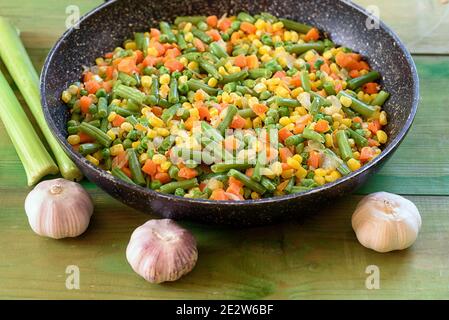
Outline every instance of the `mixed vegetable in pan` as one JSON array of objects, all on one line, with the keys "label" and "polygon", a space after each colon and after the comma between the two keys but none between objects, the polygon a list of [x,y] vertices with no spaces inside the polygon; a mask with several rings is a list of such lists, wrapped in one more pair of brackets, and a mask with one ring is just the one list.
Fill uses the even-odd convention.
[{"label": "mixed vegetable in pan", "polygon": [[200,16],[178,17],[173,24],[160,22],[159,27],[135,34],[133,39],[126,40],[123,45],[97,59],[95,65],[85,70],[81,81],[73,84],[62,94],[62,99],[69,107],[71,118],[67,123],[68,143],[89,161],[125,181],[182,197],[218,200],[235,200],[256,199],[301,192],[332,182],[356,170],[377,156],[388,139],[383,127],[387,122],[387,114],[380,109],[389,96],[379,85],[380,74],[370,68],[360,55],[345,47],[338,47],[316,28],[286,19],[279,19],[267,13],[253,16],[243,12],[235,16]]}]

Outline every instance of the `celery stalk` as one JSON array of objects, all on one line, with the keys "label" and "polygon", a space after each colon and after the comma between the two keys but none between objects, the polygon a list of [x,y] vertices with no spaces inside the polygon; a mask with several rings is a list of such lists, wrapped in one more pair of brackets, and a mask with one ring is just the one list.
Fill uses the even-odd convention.
[{"label": "celery stalk", "polygon": [[44,117],[40,101],[39,84],[39,80],[38,75],[32,64],[30,59],[19,37],[15,28],[4,18],[0,16],[0,56],[23,96],[49,145],[56,159],[61,173],[64,178],[71,180],[79,180],[83,177],[80,171],[63,150],[49,128]]},{"label": "celery stalk", "polygon": [[58,168],[40,140],[32,125],[26,115],[4,76],[0,70],[0,117],[8,134],[12,141],[25,170],[29,186],[37,183],[40,179],[48,174],[54,174],[58,173]]}]

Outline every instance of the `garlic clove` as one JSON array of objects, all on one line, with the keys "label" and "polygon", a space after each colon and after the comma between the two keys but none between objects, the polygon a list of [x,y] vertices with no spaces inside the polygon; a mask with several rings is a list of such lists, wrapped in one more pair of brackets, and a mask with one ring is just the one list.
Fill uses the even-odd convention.
[{"label": "garlic clove", "polygon": [[33,231],[39,235],[57,239],[69,237],[75,237],[85,232],[89,224],[93,211],[93,206],[92,201],[88,193],[77,183],[59,178],[60,179],[48,180],[39,183],[28,195],[25,201],[25,209],[29,223]]},{"label": "garlic clove", "polygon": [[379,252],[386,252],[405,249],[409,247],[415,242],[422,223],[421,217],[417,208],[412,202],[398,195],[385,192],[378,192],[367,196],[362,199],[357,206],[352,218],[352,226],[356,234],[358,241],[364,246]]},{"label": "garlic clove", "polygon": [[172,219],[162,219],[158,220],[151,220],[136,229],[131,236],[126,252],[126,256],[129,263],[134,271],[148,281],[152,283],[159,283],[167,281],[175,281],[192,270],[196,263],[198,256],[196,241],[192,234],[178,225]]}]

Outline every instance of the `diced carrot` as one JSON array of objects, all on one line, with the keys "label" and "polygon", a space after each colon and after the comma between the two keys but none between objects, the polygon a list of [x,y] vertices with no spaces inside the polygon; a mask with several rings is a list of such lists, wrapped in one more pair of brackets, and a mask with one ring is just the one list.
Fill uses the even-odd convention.
[{"label": "diced carrot", "polygon": [[127,167],[128,165],[128,155],[126,151],[123,151],[113,158],[111,166],[112,166],[112,168],[118,167],[119,168]]},{"label": "diced carrot", "polygon": [[151,176],[155,175],[157,171],[157,167],[156,163],[154,163],[151,159],[147,159],[149,160],[146,160],[144,166],[142,167],[142,171]]},{"label": "diced carrot", "polygon": [[123,58],[120,62],[117,67],[118,70],[125,73],[130,74],[136,69],[136,65],[135,60],[133,57],[126,57],[128,58]]},{"label": "diced carrot", "polygon": [[240,195],[240,193],[241,187],[239,185],[231,183],[229,183],[229,185],[227,189],[226,188],[226,192],[231,193],[236,195]]},{"label": "diced carrot", "polygon": [[248,34],[254,34],[256,31],[257,30],[255,26],[252,24],[248,22],[245,21],[240,24],[240,30],[241,30]]},{"label": "diced carrot", "polygon": [[171,179],[168,173],[166,172],[159,172],[155,174],[154,177],[155,180],[158,180],[163,184],[167,183],[171,181]]},{"label": "diced carrot", "polygon": [[206,34],[210,36],[211,37],[213,41],[219,41],[221,40],[221,36],[219,32],[215,29],[211,29],[211,30],[206,31]]},{"label": "diced carrot", "polygon": [[79,148],[80,144],[75,144],[77,145],[71,145],[71,146],[74,151],[79,152]]},{"label": "diced carrot", "polygon": [[337,93],[341,91],[343,89],[342,82],[340,81],[335,81],[335,83],[334,88]]},{"label": "diced carrot", "polygon": [[309,30],[305,36],[305,41],[316,41],[320,38],[319,31],[317,28],[313,28]]},{"label": "diced carrot", "polygon": [[379,89],[379,85],[378,84],[374,82],[370,82],[363,85],[363,91],[368,94],[373,94],[378,93]]},{"label": "diced carrot", "polygon": [[349,76],[352,78],[356,78],[360,76],[360,74],[358,70],[352,70],[349,72]]},{"label": "diced carrot", "polygon": [[135,62],[137,63],[141,63],[143,61],[144,57],[143,52],[140,50],[136,50],[134,51],[135,55]]},{"label": "diced carrot", "polygon": [[321,119],[317,121],[314,128],[315,131],[320,133],[324,133],[328,131],[329,131],[330,127],[328,121],[324,120],[325,119]]},{"label": "diced carrot", "polygon": [[160,35],[161,34],[159,30],[155,28],[151,28],[150,31],[150,37],[152,38],[156,38],[154,39],[158,40]]},{"label": "diced carrot", "polygon": [[232,34],[230,39],[230,43],[233,45],[237,43],[240,38],[240,33],[236,32],[235,32],[233,33]]},{"label": "diced carrot", "polygon": [[229,176],[228,183],[231,184],[235,184],[240,187],[243,187],[243,183],[239,180],[231,176],[230,178]]},{"label": "diced carrot", "polygon": [[165,55],[166,57],[171,58],[175,58],[181,55],[181,51],[178,48],[174,47],[175,48],[171,48],[167,50],[166,49]]},{"label": "diced carrot", "polygon": [[321,65],[320,68],[321,71],[327,73],[329,75],[331,72],[330,68],[328,63],[325,63]]},{"label": "diced carrot", "polygon": [[107,59],[111,59],[113,56],[113,52],[109,52],[107,53],[103,56]]},{"label": "diced carrot", "polygon": [[245,127],[246,123],[246,122],[245,118],[241,117],[240,115],[235,115],[230,125],[231,128],[234,129],[243,129]]},{"label": "diced carrot", "polygon": [[381,125],[379,121],[379,120],[376,119],[374,120],[368,124],[368,128],[372,133],[376,134],[378,130],[380,130],[382,126]]},{"label": "diced carrot", "polygon": [[215,200],[228,200],[228,196],[227,198],[225,191],[222,189],[214,189],[210,197],[210,199]]},{"label": "diced carrot", "polygon": [[166,50],[166,47],[159,42],[157,41],[153,41],[150,46],[151,47],[155,48],[158,53],[158,57],[159,56],[165,55],[164,54]]},{"label": "diced carrot", "polygon": [[78,132],[78,136],[80,137],[80,143],[82,143],[93,142],[94,140],[94,138],[93,138],[87,134],[83,132]]},{"label": "diced carrot", "polygon": [[216,27],[218,22],[218,19],[216,15],[211,15],[206,18],[206,23],[212,28]]},{"label": "diced carrot", "polygon": [[113,77],[114,68],[112,66],[108,66],[107,68],[106,66],[105,72],[106,80],[111,80]]},{"label": "diced carrot", "polygon": [[256,55],[249,55],[251,56],[246,56],[246,64],[249,69],[259,68],[259,61]]},{"label": "diced carrot", "polygon": [[287,162],[287,160],[288,158],[293,156],[293,155],[289,148],[285,147],[283,147],[279,149],[279,155],[282,163],[283,162]]},{"label": "diced carrot", "polygon": [[360,66],[359,64],[360,56],[360,55],[352,53],[348,53],[340,52],[335,56],[335,60],[337,64],[341,67],[351,70],[355,69],[358,70]]},{"label": "diced carrot", "polygon": [[159,117],[160,116],[162,115],[163,110],[162,108],[158,106],[155,106],[151,108],[151,110],[155,115]]},{"label": "diced carrot", "polygon": [[277,71],[273,76],[273,78],[280,78],[282,79],[286,77],[286,75],[285,71]]},{"label": "diced carrot", "polygon": [[142,64],[146,67],[151,66],[149,67],[155,66],[159,61],[160,63],[161,59],[150,55],[149,55],[143,60]]},{"label": "diced carrot", "polygon": [[319,168],[320,164],[321,158],[319,153],[315,151],[310,151],[308,160],[307,162],[308,166],[315,168]]},{"label": "diced carrot", "polygon": [[290,167],[290,165],[284,162],[284,163],[281,164],[282,168],[283,171],[291,169],[293,167]]},{"label": "diced carrot", "polygon": [[368,138],[368,145],[371,147],[375,146],[379,146],[380,144],[379,142],[371,138]]},{"label": "diced carrot", "polygon": [[232,21],[228,18],[223,18],[225,19],[221,19],[218,23],[218,28],[223,32],[227,31],[231,25],[232,23]]},{"label": "diced carrot", "polygon": [[83,76],[83,81],[86,82],[92,80],[93,76],[93,73],[89,71],[88,71],[84,73]]},{"label": "diced carrot", "polygon": [[235,150],[237,148],[238,144],[237,140],[232,136],[227,136],[224,140],[224,146],[226,150],[231,151]]},{"label": "diced carrot", "polygon": [[265,113],[266,111],[267,113],[268,107],[266,105],[262,104],[254,104],[252,107],[252,109],[257,115],[261,115]]},{"label": "diced carrot", "polygon": [[303,123],[297,123],[294,128],[293,130],[294,134],[301,134],[304,130],[306,125]]},{"label": "diced carrot", "polygon": [[113,86],[112,81],[112,80],[108,81],[103,81],[102,83],[102,87],[105,91],[109,93],[112,89]]},{"label": "diced carrot", "polygon": [[80,104],[81,112],[86,113],[89,111],[89,108],[92,103],[92,99],[90,97],[86,96],[82,96],[80,99]]},{"label": "diced carrot", "polygon": [[130,178],[132,177],[131,170],[127,167],[123,167],[121,168],[120,168],[123,173]]},{"label": "diced carrot", "polygon": [[252,177],[252,176],[254,172],[254,168],[248,168],[245,172],[246,176],[251,177]]},{"label": "diced carrot", "polygon": [[307,114],[303,116],[302,116],[296,121],[296,125],[300,124],[304,124],[306,125],[312,120],[312,116],[311,114]]},{"label": "diced carrot", "polygon": [[94,94],[98,91],[97,90],[101,88],[101,86],[97,81],[93,80],[90,80],[84,83],[84,85],[85,89],[87,90],[89,94]]},{"label": "diced carrot", "polygon": [[180,62],[179,61],[174,59],[169,59],[171,60],[167,60],[164,64],[164,66],[170,70],[172,72],[178,71],[182,71],[184,69],[184,65]]},{"label": "diced carrot", "polygon": [[277,186],[277,190],[279,191],[283,191],[285,189],[289,182],[289,180],[285,180],[285,181],[281,183]]},{"label": "diced carrot", "polygon": [[203,52],[206,50],[205,44],[199,39],[198,38],[194,38],[194,39],[193,43],[196,49],[198,49],[198,51]]},{"label": "diced carrot", "polygon": [[359,64],[359,70],[364,70],[369,71],[370,69],[370,68],[367,62],[365,61],[360,61]]},{"label": "diced carrot", "polygon": [[205,120],[209,121],[210,119],[210,114],[209,109],[205,106],[203,105],[199,107],[198,108],[200,120]]},{"label": "diced carrot", "polygon": [[117,114],[112,122],[112,126],[117,127],[118,127],[124,122],[125,122],[126,119],[120,115]]},{"label": "diced carrot", "polygon": [[198,174],[198,172],[194,169],[186,167],[179,169],[178,176],[181,178],[187,179],[191,179],[197,176]]},{"label": "diced carrot", "polygon": [[280,129],[278,133],[280,141],[283,143],[287,138],[293,135],[286,127],[282,127],[284,128]]},{"label": "diced carrot", "polygon": [[360,154],[359,160],[363,162],[369,161],[373,156],[374,155],[373,151],[371,147],[363,147]]},{"label": "diced carrot", "polygon": [[190,116],[185,122],[184,124],[186,129],[188,130],[192,130],[195,120],[196,122],[195,118]]},{"label": "diced carrot", "polygon": [[358,117],[354,117],[352,120],[353,122],[362,123],[363,122],[362,118],[357,116]]},{"label": "diced carrot", "polygon": [[237,56],[234,60],[234,65],[236,65],[238,67],[242,68],[246,67],[246,59],[244,55],[241,55]]},{"label": "diced carrot", "polygon": [[290,85],[294,87],[298,87],[301,86],[301,80],[300,76],[295,76],[290,79]]}]

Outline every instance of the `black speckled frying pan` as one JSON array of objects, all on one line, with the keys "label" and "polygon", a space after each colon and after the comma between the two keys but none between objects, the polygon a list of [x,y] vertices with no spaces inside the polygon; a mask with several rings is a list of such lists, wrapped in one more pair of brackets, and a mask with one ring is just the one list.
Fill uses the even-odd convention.
[{"label": "black speckled frying pan", "polygon": [[[395,34],[381,22],[378,29],[368,29],[366,23],[368,15],[364,10],[348,1],[324,0],[305,0],[243,1],[233,0],[229,1],[173,0],[169,1],[117,0],[108,2],[95,9],[82,18],[79,29],[70,29],[62,35],[47,57],[41,77],[41,91],[44,113],[50,127],[66,151],[88,178],[108,193],[128,205],[143,211],[174,219],[187,219],[212,223],[241,225],[266,224],[284,218],[293,218],[315,210],[330,199],[347,194],[365,182],[393,153],[405,136],[413,121],[419,100],[418,79],[415,66],[409,53]],[[265,10],[279,17],[284,17],[313,25],[326,32],[335,43],[347,46],[365,56],[373,68],[381,73],[384,88],[392,95],[385,107],[390,117],[386,129],[390,140],[380,156],[357,171],[337,181],[303,193],[272,198],[236,202],[226,201],[220,202],[182,198],[127,184],[91,164],[80,155],[73,151],[66,141],[65,125],[68,113],[60,98],[62,92],[70,83],[79,80],[83,65],[92,65],[97,57],[119,45],[135,31],[148,30],[148,26],[156,26],[161,19],[172,21],[179,15],[221,15],[225,13],[235,14],[242,10],[255,14]]]}]

